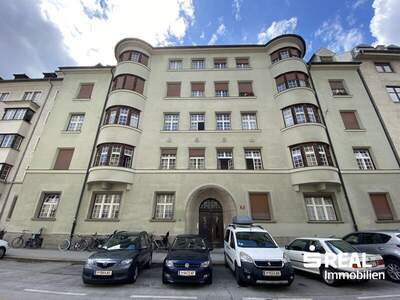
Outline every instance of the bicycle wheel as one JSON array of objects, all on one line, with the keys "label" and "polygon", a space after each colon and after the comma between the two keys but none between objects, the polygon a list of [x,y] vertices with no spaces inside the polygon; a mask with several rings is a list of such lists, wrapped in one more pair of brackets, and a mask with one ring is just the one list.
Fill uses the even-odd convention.
[{"label": "bicycle wheel", "polygon": [[71,243],[69,239],[66,239],[64,240],[60,243],[58,245],[58,249],[61,251],[65,251],[69,250]]},{"label": "bicycle wheel", "polygon": [[11,241],[11,246],[14,248],[21,248],[23,246],[24,242],[24,241],[23,237],[20,236],[15,238]]},{"label": "bicycle wheel", "polygon": [[77,241],[74,247],[76,251],[83,251],[87,249],[88,245],[88,241],[84,239],[80,239],[82,240]]},{"label": "bicycle wheel", "polygon": [[92,237],[90,237],[88,243],[87,251],[88,249],[88,251],[92,251],[96,250],[99,244],[99,241],[96,239]]}]

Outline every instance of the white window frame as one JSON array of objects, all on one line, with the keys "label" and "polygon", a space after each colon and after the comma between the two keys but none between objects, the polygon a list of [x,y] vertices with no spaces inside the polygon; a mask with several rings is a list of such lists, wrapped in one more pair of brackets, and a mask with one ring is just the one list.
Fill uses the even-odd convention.
[{"label": "white window frame", "polygon": [[357,164],[360,170],[375,170],[375,166],[368,149],[355,149],[353,150],[356,160]]},{"label": "white window frame", "polygon": [[176,169],[176,154],[163,154],[162,152],[160,160],[160,168],[164,170]]},{"label": "white window frame", "polygon": [[307,162],[307,166],[310,167],[318,166],[318,162],[316,153],[315,152],[313,145],[304,145],[303,148],[305,158]]},{"label": "white window frame", "polygon": [[118,219],[120,210],[121,202],[121,193],[95,193],[91,210],[90,215],[90,219]]},{"label": "white window frame", "polygon": [[298,168],[306,166],[304,164],[304,163],[301,151],[301,147],[295,147],[291,149],[291,154],[293,162],[294,168]]},{"label": "white window frame", "polygon": [[179,114],[175,113],[165,113],[164,116],[164,125],[163,130],[168,131],[178,131],[179,129]]},{"label": "white window frame", "polygon": [[6,92],[2,92],[1,94],[0,92],[0,102],[2,101],[6,101],[10,93]]},{"label": "white window frame", "polygon": [[242,130],[256,130],[258,129],[257,122],[257,115],[256,113],[248,112],[243,112],[242,114],[241,112]]},{"label": "white window frame", "polygon": [[171,59],[170,61],[169,59],[169,64],[168,66],[169,70],[181,70],[182,68],[182,60],[180,59]]},{"label": "white window frame", "polygon": [[155,205],[154,210],[153,219],[158,220],[172,220],[174,217],[175,195],[174,193],[156,193]]},{"label": "white window frame", "polygon": [[40,99],[41,95],[42,92],[40,91],[26,91],[28,92],[24,92],[22,99],[22,100],[31,101],[36,101]]},{"label": "white window frame", "polygon": [[389,96],[393,102],[400,102],[400,86],[386,86],[387,94],[388,92]]},{"label": "white window frame", "polygon": [[231,114],[229,113],[217,113],[216,116],[216,130],[224,131],[228,131],[231,130]]},{"label": "white window frame", "polygon": [[191,64],[191,68],[195,70],[200,70],[205,68],[205,60],[203,59],[192,59]]},{"label": "white window frame", "polygon": [[259,170],[263,169],[263,165],[261,151],[260,149],[245,149],[245,153],[246,167],[247,165],[247,160],[252,160],[253,164],[253,170]]},{"label": "white window frame", "polygon": [[227,160],[228,160],[228,170],[234,169],[233,168],[233,151],[231,150],[217,150],[217,162],[219,166],[221,165],[219,162],[220,159]]},{"label": "white window frame", "polygon": [[43,219],[54,218],[60,201],[60,198],[61,194],[59,193],[44,193],[43,198],[41,202],[41,206],[39,211],[38,216],[39,219]]},{"label": "white window frame", "polygon": [[205,157],[203,156],[191,156],[193,157],[189,157],[189,168],[192,169],[205,169]]},{"label": "white window frame", "polygon": [[295,125],[295,123],[291,108],[289,107],[290,108],[283,109],[283,114],[285,125],[285,127],[289,127]]},{"label": "white window frame", "polygon": [[67,131],[75,131],[80,132],[84,121],[85,115],[86,114],[78,113],[74,113],[70,115],[70,117],[69,122],[67,127]]},{"label": "white window frame", "polygon": [[338,220],[336,211],[335,206],[331,197],[317,196],[304,196],[305,201],[306,209],[309,221],[336,221]]},{"label": "white window frame", "polygon": [[193,130],[198,131],[199,129],[199,123],[203,123],[204,125],[204,129],[202,130],[205,130],[205,114],[203,113],[191,113],[190,116],[190,130]]}]

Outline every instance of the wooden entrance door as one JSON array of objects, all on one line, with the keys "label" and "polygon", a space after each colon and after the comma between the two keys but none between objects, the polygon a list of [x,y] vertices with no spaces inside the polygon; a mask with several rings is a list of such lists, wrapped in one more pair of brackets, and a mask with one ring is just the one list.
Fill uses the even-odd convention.
[{"label": "wooden entrance door", "polygon": [[199,235],[208,240],[209,245],[215,248],[223,246],[223,210],[221,204],[217,200],[213,199],[205,199],[201,204],[199,208]]}]

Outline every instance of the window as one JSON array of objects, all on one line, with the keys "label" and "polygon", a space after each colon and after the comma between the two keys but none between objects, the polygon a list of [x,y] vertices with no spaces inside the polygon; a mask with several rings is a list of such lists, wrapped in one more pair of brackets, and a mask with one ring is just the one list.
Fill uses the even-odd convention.
[{"label": "window", "polygon": [[84,83],[86,84],[81,84],[80,87],[77,97],[79,99],[90,99],[91,97],[94,85],[93,83]]},{"label": "window", "polygon": [[337,221],[337,218],[332,198],[328,196],[305,196],[305,201],[308,218],[311,221]]},{"label": "window", "polygon": [[7,92],[3,92],[1,93],[0,94],[0,101],[6,101],[9,95],[9,93]]},{"label": "window", "polygon": [[329,84],[331,88],[332,92],[332,93],[334,96],[339,95],[348,95],[348,94],[344,85],[344,81],[342,80],[329,80]]},{"label": "window", "polygon": [[309,82],[308,77],[309,76],[304,73],[300,72],[290,72],[281,75],[275,78],[276,83],[278,92],[281,92],[287,89],[299,87],[308,87],[310,86]]},{"label": "window", "polygon": [[169,63],[169,70],[181,70],[182,68],[182,60],[170,60]]},{"label": "window", "polygon": [[67,131],[81,131],[81,130],[83,123],[85,114],[72,114],[71,113],[70,118],[67,128]]},{"label": "window", "polygon": [[400,102],[400,86],[386,86],[386,89],[389,95],[394,102]]},{"label": "window", "polygon": [[40,91],[28,91],[30,92],[25,92],[23,96],[22,100],[33,101],[38,101],[40,99],[41,93]]},{"label": "window", "polygon": [[250,193],[249,195],[250,203],[251,215],[254,220],[271,220],[270,206],[269,201],[269,195],[266,193]]},{"label": "window", "polygon": [[172,220],[174,216],[174,210],[175,194],[171,193],[157,193],[156,196],[156,200],[154,212],[154,219],[159,220]]},{"label": "window", "polygon": [[179,82],[170,82],[172,83],[167,83],[167,97],[180,97],[181,91],[181,83]]},{"label": "window", "polygon": [[120,193],[96,193],[95,192],[90,215],[90,219],[118,219],[120,209],[121,195]]},{"label": "window", "polygon": [[231,124],[230,113],[217,113],[216,116],[216,130],[223,130],[223,131],[227,130],[231,130]]},{"label": "window", "polygon": [[249,58],[236,58],[236,67],[242,69],[244,69],[249,68]]},{"label": "window", "polygon": [[117,76],[113,79],[112,90],[125,89],[130,90],[143,94],[144,88],[144,84],[145,80],[143,78],[133,75],[125,74],[123,75],[119,75]]},{"label": "window", "polygon": [[252,82],[239,82],[238,85],[239,92],[239,96],[242,97],[254,96],[254,95],[252,87]]},{"label": "window", "polygon": [[194,97],[203,97],[204,95],[205,86],[204,82],[192,82],[191,85],[191,96]]},{"label": "window", "polygon": [[389,202],[385,193],[374,193],[369,195],[377,218],[377,220],[393,220],[393,216]]},{"label": "window", "polygon": [[286,47],[288,48],[283,48],[276,51],[271,54],[271,59],[272,63],[275,63],[281,60],[291,57],[299,57],[301,56],[300,51],[296,48],[290,47]]},{"label": "window", "polygon": [[392,73],[393,71],[390,64],[388,63],[375,63],[375,67],[377,71],[377,72],[382,73]]},{"label": "window", "polygon": [[214,68],[219,69],[223,69],[227,68],[227,59],[225,58],[214,58]]},{"label": "window", "polygon": [[38,218],[54,218],[56,213],[57,208],[60,200],[60,193],[44,193],[43,198],[38,215]]},{"label": "window", "polygon": [[192,69],[204,69],[205,65],[204,59],[193,59],[192,62]]},{"label": "window", "polygon": [[317,107],[311,104],[300,104],[298,105],[294,105],[284,108],[282,112],[285,124],[285,127],[289,127],[296,124],[307,123],[321,123],[319,113]]},{"label": "window", "polygon": [[218,149],[217,152],[217,159],[218,169],[224,170],[228,170],[233,169],[233,160],[232,149]]},{"label": "window", "polygon": [[160,166],[161,169],[175,169],[176,167],[176,155],[177,149],[173,148],[175,149],[161,149],[161,153]]},{"label": "window", "polygon": [[134,147],[129,145],[123,144],[110,143],[106,144],[102,144],[98,145],[94,163],[94,166],[110,166],[117,167],[132,168],[132,163],[134,151]]},{"label": "window", "polygon": [[22,141],[23,137],[17,134],[0,134],[0,148],[14,148],[12,149],[18,150]]},{"label": "window", "polygon": [[192,169],[205,169],[205,149],[196,149],[192,148],[190,149],[189,150],[189,168]]},{"label": "window", "polygon": [[205,130],[205,117],[204,113],[194,113],[190,114],[190,130],[196,130],[201,131]]},{"label": "window", "polygon": [[241,113],[242,129],[245,130],[255,130],[258,128],[257,125],[256,113]]},{"label": "window", "polygon": [[171,114],[167,113],[169,114],[164,114],[164,125],[163,130],[168,131],[177,131],[179,128],[179,114]]},{"label": "window", "polygon": [[374,164],[372,160],[368,149],[354,149],[353,151],[355,155],[355,156],[359,169],[364,170],[374,170],[375,168]]},{"label": "window", "polygon": [[28,122],[30,122],[32,118],[34,113],[31,109],[25,108],[8,108],[10,109],[5,109],[5,111],[2,119],[5,120],[24,120]]},{"label": "window", "polygon": [[7,178],[10,171],[12,167],[11,165],[3,163],[0,163],[0,181],[6,181]]},{"label": "window", "polygon": [[290,147],[291,154],[294,168],[306,167],[319,166],[334,166],[331,158],[329,146],[324,143],[304,143],[306,144],[301,144]]},{"label": "window", "polygon": [[71,162],[74,151],[74,149],[69,148],[59,148],[58,151],[56,160],[54,166],[53,170],[68,170]]},{"label": "window", "polygon": [[216,82],[215,85],[215,96],[218,97],[225,97],[229,96],[229,91],[228,82]]},{"label": "window", "polygon": [[115,124],[137,128],[139,123],[140,111],[134,108],[133,108],[126,106],[114,106],[107,108],[104,120],[103,125],[111,124]]},{"label": "window", "polygon": [[246,168],[250,170],[259,170],[263,169],[263,167],[261,155],[261,150],[259,149],[245,149],[245,156],[246,164]]},{"label": "window", "polygon": [[341,111],[340,114],[345,127],[345,129],[360,129],[360,126],[357,119],[356,112],[354,111]]},{"label": "window", "polygon": [[146,66],[148,65],[148,61],[149,57],[145,54],[141,52],[134,50],[130,50],[122,53],[119,58],[119,61],[131,61],[135,62],[140,63]]}]

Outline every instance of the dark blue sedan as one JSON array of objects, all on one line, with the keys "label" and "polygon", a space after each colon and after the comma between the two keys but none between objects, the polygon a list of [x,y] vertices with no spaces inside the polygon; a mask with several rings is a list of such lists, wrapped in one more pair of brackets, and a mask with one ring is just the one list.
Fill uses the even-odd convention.
[{"label": "dark blue sedan", "polygon": [[164,261],[163,266],[162,282],[165,284],[170,283],[199,283],[212,284],[212,264],[210,254],[211,249],[207,247],[207,244],[203,238],[197,235],[178,235],[175,239]]}]

